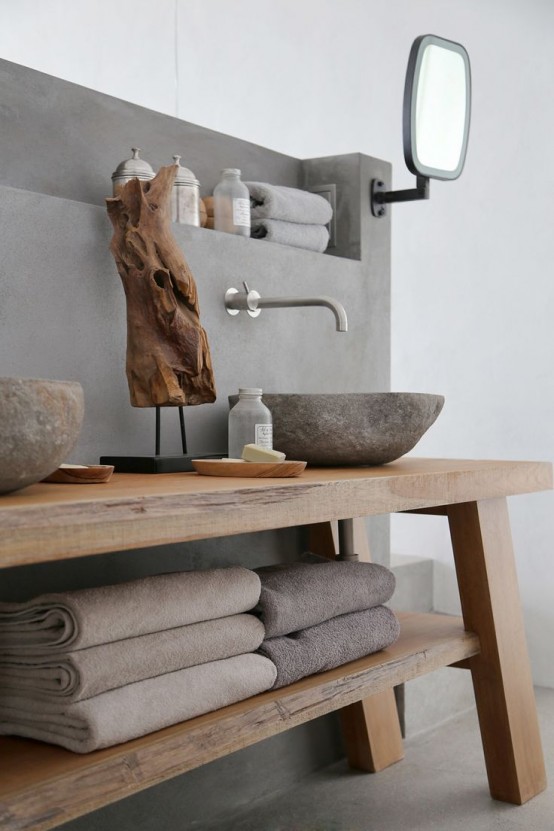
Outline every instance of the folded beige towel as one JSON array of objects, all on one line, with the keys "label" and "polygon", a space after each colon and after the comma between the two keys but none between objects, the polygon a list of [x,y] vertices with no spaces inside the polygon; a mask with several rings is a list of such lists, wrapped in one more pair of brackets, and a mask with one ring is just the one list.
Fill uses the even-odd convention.
[{"label": "folded beige towel", "polygon": [[86,753],[100,748],[118,744],[244,699],[269,689],[275,682],[276,670],[272,661],[260,655],[246,654],[185,669],[128,685],[76,703],[58,704],[15,696],[0,696],[0,735],[16,735],[57,744],[78,753]]},{"label": "folded beige towel", "polygon": [[25,603],[0,603],[0,655],[45,654],[73,650],[241,613],[252,609],[257,603],[260,593],[260,580],[254,572],[241,566],[222,569],[171,573],[149,577],[121,584],[41,596]]},{"label": "folded beige towel", "polygon": [[256,611],[260,616],[265,626],[267,638],[288,634],[316,625],[336,616],[362,610],[385,603],[391,598],[395,587],[395,578],[393,572],[378,564],[362,562],[326,561],[319,560],[314,563],[302,562],[264,567],[257,570],[262,584],[260,600]]},{"label": "folded beige towel", "polygon": [[264,625],[251,614],[241,614],[214,620],[206,621],[56,655],[36,656],[13,656],[0,660],[0,694],[17,694],[54,701],[62,700],[66,703],[83,700],[118,687],[185,668],[255,651],[261,645],[264,635]]},{"label": "folded beige towel", "polygon": [[288,685],[306,676],[328,670],[386,648],[397,640],[400,630],[399,622],[391,610],[382,606],[339,616],[298,632],[265,640],[259,651],[273,661],[277,668],[276,688]]}]

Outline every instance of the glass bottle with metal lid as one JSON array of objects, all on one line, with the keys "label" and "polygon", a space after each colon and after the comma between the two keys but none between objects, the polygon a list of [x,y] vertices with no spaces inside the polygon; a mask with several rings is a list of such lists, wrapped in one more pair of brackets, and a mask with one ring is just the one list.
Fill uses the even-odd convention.
[{"label": "glass bottle with metal lid", "polygon": [[139,157],[140,148],[132,148],[132,157],[120,163],[112,175],[113,191],[113,195],[117,196],[119,191],[126,183],[132,179],[137,178],[142,181],[148,181],[154,178],[155,174],[153,169],[149,163]]},{"label": "glass bottle with metal lid", "polygon": [[171,195],[171,213],[172,221],[179,224],[187,224],[200,227],[199,190],[199,182],[195,177],[191,170],[180,165],[181,155],[174,155],[173,158],[178,169],[174,182]]}]

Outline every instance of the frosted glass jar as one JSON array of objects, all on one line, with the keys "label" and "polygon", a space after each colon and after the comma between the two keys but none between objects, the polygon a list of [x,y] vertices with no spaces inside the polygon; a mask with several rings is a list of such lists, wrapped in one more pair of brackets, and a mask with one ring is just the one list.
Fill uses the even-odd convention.
[{"label": "frosted glass jar", "polygon": [[213,193],[214,207],[214,229],[237,235],[250,236],[250,198],[248,188],[240,179],[241,171],[237,169],[224,169],[221,173],[221,180],[215,188]]},{"label": "frosted glass jar", "polygon": [[258,388],[239,388],[239,400],[229,413],[228,428],[228,452],[229,458],[241,458],[242,452],[245,445],[254,443],[272,450],[272,418],[270,410],[264,405],[261,399],[262,395],[262,390]]},{"label": "frosted glass jar", "polygon": [[199,182],[190,169],[180,165],[181,155],[174,155],[173,157],[177,170],[171,194],[171,216],[172,222],[179,224],[186,224],[200,227],[199,190]]}]

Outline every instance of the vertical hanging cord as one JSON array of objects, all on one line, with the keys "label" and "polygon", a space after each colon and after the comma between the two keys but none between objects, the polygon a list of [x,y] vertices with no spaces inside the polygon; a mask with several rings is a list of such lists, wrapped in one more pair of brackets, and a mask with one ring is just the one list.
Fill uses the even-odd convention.
[{"label": "vertical hanging cord", "polygon": [[179,118],[179,57],[178,59],[179,51],[179,0],[175,0],[174,32],[174,45],[175,57],[174,61],[175,67],[175,116]]}]

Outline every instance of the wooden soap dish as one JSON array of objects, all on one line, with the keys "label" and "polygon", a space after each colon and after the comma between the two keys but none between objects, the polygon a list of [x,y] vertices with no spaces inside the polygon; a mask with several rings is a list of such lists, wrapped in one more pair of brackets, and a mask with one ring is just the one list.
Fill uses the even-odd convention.
[{"label": "wooden soap dish", "polygon": [[47,483],[76,484],[90,484],[105,483],[109,481],[113,473],[114,469],[114,465],[94,465],[79,467],[66,467],[62,465],[42,481]]},{"label": "wooden soap dish", "polygon": [[286,461],[274,463],[262,463],[246,462],[239,460],[231,461],[227,459],[209,460],[193,459],[192,464],[197,473],[203,475],[225,477],[264,478],[287,478],[299,476],[306,468],[307,462],[303,461]]}]

